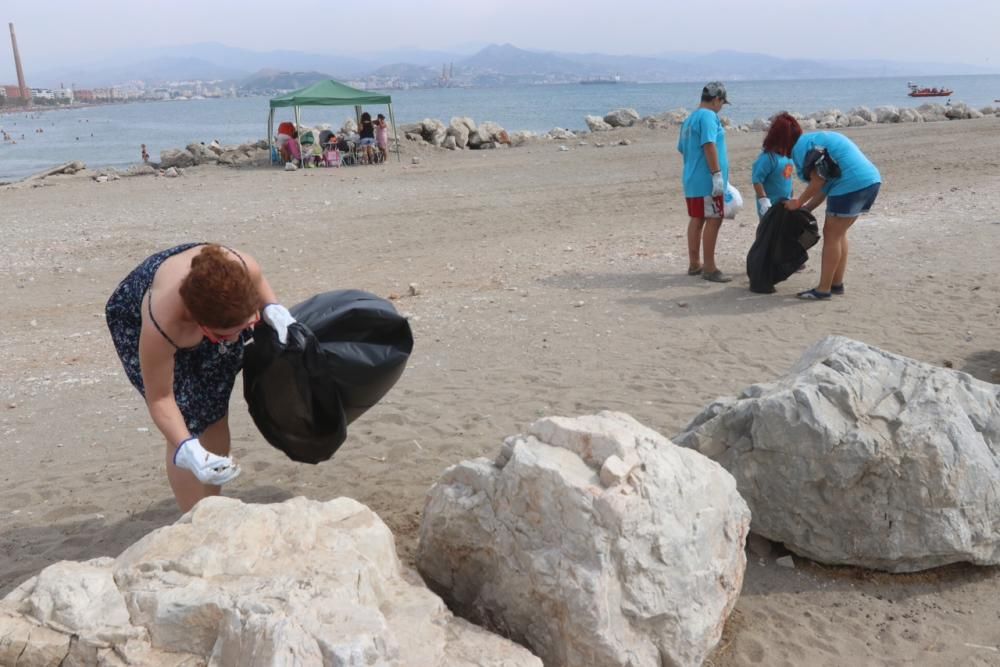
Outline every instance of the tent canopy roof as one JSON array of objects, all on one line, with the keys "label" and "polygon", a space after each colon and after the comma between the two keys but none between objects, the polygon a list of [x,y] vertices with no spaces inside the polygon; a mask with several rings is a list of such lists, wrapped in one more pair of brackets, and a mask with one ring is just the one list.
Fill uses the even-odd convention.
[{"label": "tent canopy roof", "polygon": [[353,88],[333,80],[324,80],[307,87],[286,94],[270,100],[270,108],[305,106],[348,106],[378,104],[391,104],[391,96],[371,91],[364,91]]}]

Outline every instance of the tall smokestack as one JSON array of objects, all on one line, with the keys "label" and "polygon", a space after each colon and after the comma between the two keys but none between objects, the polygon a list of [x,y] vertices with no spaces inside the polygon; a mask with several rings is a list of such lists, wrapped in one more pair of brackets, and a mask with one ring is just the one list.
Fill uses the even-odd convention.
[{"label": "tall smokestack", "polygon": [[18,80],[18,84],[20,91],[21,97],[26,103],[30,105],[31,101],[25,79],[21,62],[13,23],[9,23],[9,27]]}]

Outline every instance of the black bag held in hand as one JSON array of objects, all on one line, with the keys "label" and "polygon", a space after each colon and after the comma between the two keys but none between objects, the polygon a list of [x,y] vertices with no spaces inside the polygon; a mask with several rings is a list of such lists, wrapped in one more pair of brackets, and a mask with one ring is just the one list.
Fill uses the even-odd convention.
[{"label": "black bag held in hand", "polygon": [[281,346],[273,329],[264,323],[257,324],[253,343],[246,347],[244,357],[244,395],[252,418],[265,439],[293,460],[313,464],[329,459],[346,439],[348,425],[380,400],[401,376],[413,346],[412,334],[408,323],[388,301],[360,290],[340,290],[317,295],[289,309],[297,323],[289,327],[287,344]]},{"label": "black bag held in hand", "polygon": [[811,213],[802,209],[787,211],[782,201],[774,203],[764,216],[758,227],[757,236],[747,255],[747,274],[750,280],[750,291],[761,293],[775,293],[774,285],[787,279],[808,259],[807,251],[819,241],[820,235],[816,220]]}]

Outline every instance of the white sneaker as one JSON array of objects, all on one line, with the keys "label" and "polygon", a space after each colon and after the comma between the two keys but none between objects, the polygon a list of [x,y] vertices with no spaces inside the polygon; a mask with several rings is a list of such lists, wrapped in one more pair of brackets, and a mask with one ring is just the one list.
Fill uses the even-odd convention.
[{"label": "white sneaker", "polygon": [[201,483],[209,485],[221,485],[233,480],[240,474],[240,468],[228,457],[219,456],[205,450],[197,438],[190,438],[181,443],[175,452],[173,459],[175,466],[191,471]]}]

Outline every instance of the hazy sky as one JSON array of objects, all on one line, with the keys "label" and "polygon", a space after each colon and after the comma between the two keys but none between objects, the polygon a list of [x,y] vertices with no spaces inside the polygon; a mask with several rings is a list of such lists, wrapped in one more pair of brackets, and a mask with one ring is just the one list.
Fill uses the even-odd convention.
[{"label": "hazy sky", "polygon": [[509,42],[530,49],[646,55],[674,51],[706,52],[727,49],[817,59],[878,58],[905,61],[953,62],[1000,67],[1000,0],[967,0],[958,3],[939,0],[766,0],[723,0],[701,1],[646,0],[612,3],[602,0],[385,0],[370,3],[305,0],[281,2],[249,0],[2,0],[3,44],[0,50],[0,83],[16,79],[6,23],[14,22],[26,72],[94,60],[114,49],[179,45],[209,41],[261,51],[284,49],[347,54],[405,47],[449,50],[461,45]]}]

